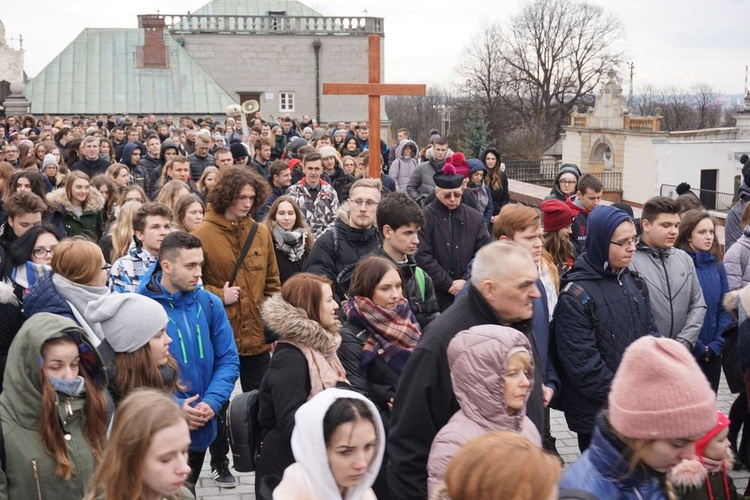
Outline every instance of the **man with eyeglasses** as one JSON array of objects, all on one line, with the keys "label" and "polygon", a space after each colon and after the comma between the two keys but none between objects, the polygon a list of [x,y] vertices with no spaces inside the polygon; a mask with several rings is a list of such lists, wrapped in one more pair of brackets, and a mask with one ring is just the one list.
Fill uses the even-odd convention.
[{"label": "man with eyeglasses", "polygon": [[20,169],[19,149],[16,144],[8,144],[4,150],[4,161],[10,164],[15,169]]},{"label": "man with eyeglasses", "polygon": [[584,451],[591,441],[597,413],[605,406],[611,383],[626,348],[635,340],[646,335],[660,336],[649,301],[649,288],[644,280],[628,268],[636,251],[637,237],[633,219],[625,211],[609,206],[598,206],[588,218],[589,237],[585,240],[585,252],[576,258],[573,268],[561,277],[561,293],[554,313],[553,334],[559,366],[558,373],[562,383],[561,402],[569,429],[578,434],[579,450]]},{"label": "man with eyeglasses", "polygon": [[675,339],[692,351],[699,337],[707,308],[705,303],[693,260],[687,252],[674,248],[680,221],[680,208],[677,202],[670,198],[659,196],[647,200],[643,207],[641,224],[642,236],[630,267],[639,273],[651,290],[651,304],[658,329],[663,336]]},{"label": "man with eyeglasses", "polygon": [[348,215],[338,218],[331,229],[327,231],[317,240],[307,260],[307,271],[328,277],[334,284],[334,296],[338,303],[346,297],[353,271],[360,260],[377,249],[381,242],[375,224],[377,208],[381,198],[381,182],[377,179],[362,178],[353,184],[347,201]]},{"label": "man with eyeglasses", "polygon": [[468,265],[478,250],[491,241],[483,216],[480,212],[461,203],[464,185],[464,176],[456,173],[454,168],[445,166],[443,170],[433,176],[435,199],[424,207],[423,211],[426,223],[420,228],[418,250],[415,257],[418,265],[427,272],[434,284],[440,310],[445,311],[454,301],[455,296],[462,290],[468,279]]}]

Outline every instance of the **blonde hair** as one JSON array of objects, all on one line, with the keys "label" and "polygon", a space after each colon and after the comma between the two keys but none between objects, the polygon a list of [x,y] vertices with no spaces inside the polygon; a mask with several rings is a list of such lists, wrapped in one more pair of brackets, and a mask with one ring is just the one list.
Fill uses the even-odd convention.
[{"label": "blonde hair", "polygon": [[207,185],[206,187],[205,181],[208,176],[213,173],[218,176],[220,175],[220,171],[217,167],[213,166],[206,167],[196,185],[199,191],[205,194],[208,192]]},{"label": "blonde hair", "polygon": [[126,254],[130,245],[133,240],[134,231],[133,226],[133,220],[136,214],[142,205],[142,203],[134,201],[130,201],[120,207],[117,218],[110,227],[111,244],[110,262],[114,262],[118,259]]},{"label": "blonde hair", "polygon": [[189,186],[184,182],[176,180],[171,180],[164,185],[155,201],[164,205],[170,209],[173,213],[175,212],[174,208],[176,204],[177,195],[181,189],[185,189],[190,192]]},{"label": "blonde hair", "polygon": [[535,500],[547,498],[552,490],[557,487],[561,471],[560,460],[534,445],[520,434],[506,431],[494,431],[468,441],[450,461],[446,471],[444,488],[435,493],[448,494],[451,500]]}]

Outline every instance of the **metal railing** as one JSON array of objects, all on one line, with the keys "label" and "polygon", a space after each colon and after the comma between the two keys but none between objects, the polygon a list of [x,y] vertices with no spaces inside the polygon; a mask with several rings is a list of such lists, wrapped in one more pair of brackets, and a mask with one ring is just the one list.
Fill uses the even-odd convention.
[{"label": "metal railing", "polygon": [[[551,187],[558,172],[559,168],[559,162],[552,160],[505,160],[507,178],[538,185]],[[605,192],[609,192],[622,191],[622,172],[596,172],[591,174],[599,178],[602,182]]]},{"label": "metal railing", "polygon": [[[710,190],[694,189],[689,190],[698,197],[703,207],[709,210],[714,210],[720,212],[728,212],[734,204],[734,194],[714,191]],[[662,184],[660,188],[660,195],[672,198],[677,198],[676,187],[675,185]]]},{"label": "metal railing", "polygon": [[282,34],[286,35],[309,34],[323,35],[328,34],[358,36],[384,33],[384,19],[371,17],[327,16],[314,17],[308,16],[280,16],[202,15],[194,15],[163,15],[166,28],[171,34],[188,34],[205,33],[228,34]]}]

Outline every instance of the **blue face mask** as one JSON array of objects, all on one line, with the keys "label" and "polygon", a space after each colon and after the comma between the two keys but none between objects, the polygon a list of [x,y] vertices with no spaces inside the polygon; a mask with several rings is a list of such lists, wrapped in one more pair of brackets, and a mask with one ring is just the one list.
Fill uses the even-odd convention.
[{"label": "blue face mask", "polygon": [[84,392],[85,386],[84,380],[82,376],[79,376],[74,379],[65,379],[53,377],[48,377],[48,380],[52,386],[57,392],[70,396],[78,395]]}]

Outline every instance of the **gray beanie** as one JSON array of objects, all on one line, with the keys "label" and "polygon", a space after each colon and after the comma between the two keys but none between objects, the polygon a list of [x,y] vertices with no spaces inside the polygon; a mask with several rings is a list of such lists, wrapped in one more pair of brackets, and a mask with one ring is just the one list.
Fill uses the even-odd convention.
[{"label": "gray beanie", "polygon": [[49,153],[45,154],[42,165],[42,171],[46,166],[50,165],[54,165],[58,167],[59,169],[59,165],[58,162],[56,158],[53,154]]},{"label": "gray beanie", "polygon": [[105,295],[89,304],[85,315],[86,319],[93,323],[100,323],[105,338],[116,353],[132,353],[148,343],[157,333],[166,327],[168,320],[167,314],[159,303],[147,297],[133,293],[114,293]]},{"label": "gray beanie", "polygon": [[322,159],[334,156],[335,158],[336,154],[336,150],[334,147],[330,146],[325,146],[320,149],[320,155]]}]

